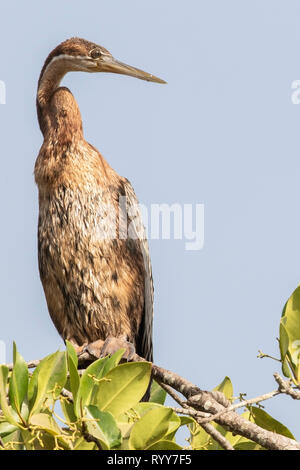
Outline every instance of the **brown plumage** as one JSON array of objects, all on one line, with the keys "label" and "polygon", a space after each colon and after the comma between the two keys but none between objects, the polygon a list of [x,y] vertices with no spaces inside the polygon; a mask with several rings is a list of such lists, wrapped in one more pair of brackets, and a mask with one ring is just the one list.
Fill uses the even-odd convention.
[{"label": "brown plumage", "polygon": [[47,58],[40,75],[37,96],[37,109],[39,122],[44,140],[35,164],[35,178],[39,191],[39,211],[38,234],[39,269],[50,315],[58,331],[63,338],[72,342],[78,351],[88,344],[111,337],[118,338],[135,346],[137,353],[148,360],[152,361],[153,286],[149,253],[136,197],[129,181],[116,173],[97,150],[84,139],[80,112],[77,103],[69,89],[60,86],[61,79],[69,71],[101,72],[105,71],[130,75],[146,80],[163,83],[163,81],[147,73],[116,61],[106,49],[82,39],[72,38],[57,46]]}]

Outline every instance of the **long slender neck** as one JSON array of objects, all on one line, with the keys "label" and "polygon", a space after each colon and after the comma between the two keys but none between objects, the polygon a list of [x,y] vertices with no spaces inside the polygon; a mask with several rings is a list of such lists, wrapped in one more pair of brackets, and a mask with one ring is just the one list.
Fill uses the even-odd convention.
[{"label": "long slender neck", "polygon": [[38,85],[37,98],[37,111],[40,128],[44,136],[44,139],[54,139],[55,142],[63,144],[72,142],[76,139],[83,139],[81,114],[77,103],[70,90],[64,87],[59,87],[61,80],[68,71],[66,61],[62,58],[58,58],[51,59],[51,62],[42,69]]}]

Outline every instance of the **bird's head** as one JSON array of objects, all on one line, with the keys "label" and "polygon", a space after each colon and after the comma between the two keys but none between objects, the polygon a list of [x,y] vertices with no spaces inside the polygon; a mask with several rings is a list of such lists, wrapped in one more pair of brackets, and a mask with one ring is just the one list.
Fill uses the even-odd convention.
[{"label": "bird's head", "polygon": [[[165,81],[139,69],[120,62],[113,58],[110,52],[103,47],[83,39],[77,38],[71,38],[58,45],[48,56],[41,71],[38,84],[37,97],[37,110],[40,127],[44,135],[48,128],[57,126],[57,121],[56,117],[60,116],[61,122],[64,122],[64,127],[70,129],[76,129],[81,132],[82,127],[80,114],[78,106],[71,92],[64,87],[59,88],[61,81],[65,74],[73,71],[92,72],[107,72],[127,75],[144,80],[159,83],[166,83]],[[54,117],[55,123],[48,120],[49,116]],[[72,126],[68,125],[72,122]],[[64,115],[63,121],[61,118]],[[50,110],[50,103],[52,107]]]},{"label": "bird's head", "polygon": [[148,81],[159,83],[166,83],[165,81],[155,76],[144,71],[121,62],[115,59],[108,50],[101,46],[80,38],[71,38],[58,45],[49,55],[41,72],[40,81],[49,73],[51,69],[56,71],[58,75],[63,75],[70,71],[97,72],[107,72],[126,75]]}]

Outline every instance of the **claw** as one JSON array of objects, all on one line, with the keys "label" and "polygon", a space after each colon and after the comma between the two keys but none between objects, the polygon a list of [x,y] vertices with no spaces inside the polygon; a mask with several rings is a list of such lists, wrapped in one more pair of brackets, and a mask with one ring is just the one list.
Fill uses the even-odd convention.
[{"label": "claw", "polygon": [[89,344],[84,347],[83,352],[87,352],[90,356],[92,356],[97,359],[101,357],[101,353],[104,343],[104,341],[102,340],[98,340]]},{"label": "claw", "polygon": [[88,344],[83,347],[80,353],[80,356],[84,357],[84,353],[95,358],[96,359],[112,355],[116,352],[121,349],[125,350],[123,357],[127,362],[132,361],[136,353],[134,345],[121,337],[108,337],[105,341],[101,340],[96,341]]},{"label": "claw", "polygon": [[117,351],[121,349],[125,349],[125,351],[123,355],[123,359],[124,359],[128,362],[132,360],[135,354],[135,349],[134,345],[123,338],[108,337],[105,341],[101,350],[100,357],[105,357],[105,356],[114,354]]}]

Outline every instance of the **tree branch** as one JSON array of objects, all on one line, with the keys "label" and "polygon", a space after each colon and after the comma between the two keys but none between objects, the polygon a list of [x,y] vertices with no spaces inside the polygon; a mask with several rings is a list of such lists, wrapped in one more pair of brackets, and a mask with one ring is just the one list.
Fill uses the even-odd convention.
[{"label": "tree branch", "polygon": [[274,373],[274,377],[279,386],[279,390],[282,394],[283,393],[290,395],[293,399],[299,400],[300,398],[300,390],[297,390],[293,388],[292,389],[291,382],[292,384],[291,380],[289,380],[285,381],[278,373]]},{"label": "tree branch", "polygon": [[[233,446],[227,440],[223,435],[210,424],[201,422],[203,416],[208,416],[208,413],[196,411],[190,408],[186,403],[186,402],[179,397],[170,386],[166,385],[161,382],[160,384],[174,400],[178,403],[183,407],[179,412],[183,414],[188,414],[194,417],[197,422],[223,449],[228,450],[234,450]],[[175,410],[176,412],[176,407]]]},{"label": "tree branch", "polygon": [[[281,393],[285,393],[296,399],[300,399],[300,391],[293,389],[290,381],[284,381],[278,374],[274,374],[275,380],[279,385],[279,389],[264,395],[232,405],[221,392],[214,392],[204,391],[189,381],[175,373],[154,364],[152,364],[152,377],[162,385],[167,391],[183,408],[187,410],[186,414],[190,414],[188,410],[194,410],[197,414],[194,415],[197,421],[222,447],[230,445],[227,440],[225,443],[220,437],[214,433],[214,437],[211,433],[217,430],[208,423],[213,420],[233,433],[247,438],[267,449],[274,450],[300,450],[300,443],[284,436],[264,429],[252,422],[248,421],[235,412],[236,409],[249,404],[266,400]],[[85,367],[89,363],[93,362],[96,359],[86,351],[79,356],[79,365]],[[27,362],[28,368],[33,368],[37,366],[40,360]],[[137,362],[146,361],[135,353],[132,361]],[[173,390],[185,396],[186,401],[180,398]],[[10,371],[13,367],[13,364],[7,364]]]}]

